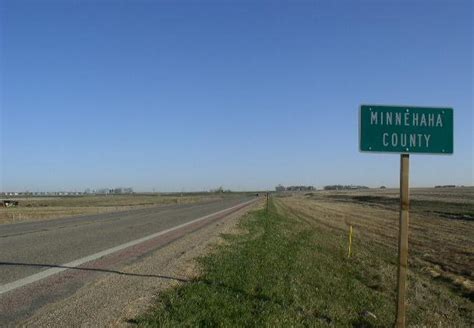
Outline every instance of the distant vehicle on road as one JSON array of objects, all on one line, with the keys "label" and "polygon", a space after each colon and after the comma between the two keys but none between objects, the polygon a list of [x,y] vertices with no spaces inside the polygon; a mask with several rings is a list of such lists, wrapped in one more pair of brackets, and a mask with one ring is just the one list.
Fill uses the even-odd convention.
[{"label": "distant vehicle on road", "polygon": [[13,207],[18,206],[19,202],[18,201],[8,200],[1,200],[0,203],[0,207]]}]

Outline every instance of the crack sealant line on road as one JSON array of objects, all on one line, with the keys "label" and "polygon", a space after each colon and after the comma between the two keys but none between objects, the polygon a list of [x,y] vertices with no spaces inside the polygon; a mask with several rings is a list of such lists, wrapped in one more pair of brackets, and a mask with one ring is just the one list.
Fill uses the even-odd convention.
[{"label": "crack sealant line on road", "polygon": [[240,209],[256,201],[258,199],[253,199],[226,209],[221,210],[179,225],[129,242],[119,245],[97,253],[81,258],[65,264],[60,265],[58,268],[51,268],[7,284],[0,286],[0,295],[41,280],[56,274],[79,266],[111,254],[139,244],[152,239],[180,229],[200,221],[205,220],[217,215]]}]

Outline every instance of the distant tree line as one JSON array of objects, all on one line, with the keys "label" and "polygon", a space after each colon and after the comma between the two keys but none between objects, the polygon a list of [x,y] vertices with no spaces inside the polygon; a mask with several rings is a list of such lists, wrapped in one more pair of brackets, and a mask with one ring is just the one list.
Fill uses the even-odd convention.
[{"label": "distant tree line", "polygon": [[224,190],[222,186],[219,187],[215,189],[212,189],[208,192],[213,193],[229,193],[233,192],[229,189]]},{"label": "distant tree line", "polygon": [[287,186],[289,187],[282,186],[281,184],[274,188],[277,192],[290,191],[313,191],[317,189],[313,186]]},{"label": "distant tree line", "polygon": [[324,186],[324,190],[353,190],[364,189],[368,189],[370,188],[366,186],[350,185],[341,185],[337,184],[339,185],[330,185]]},{"label": "distant tree line", "polygon": [[453,185],[436,185],[435,188],[454,188],[457,186]]}]

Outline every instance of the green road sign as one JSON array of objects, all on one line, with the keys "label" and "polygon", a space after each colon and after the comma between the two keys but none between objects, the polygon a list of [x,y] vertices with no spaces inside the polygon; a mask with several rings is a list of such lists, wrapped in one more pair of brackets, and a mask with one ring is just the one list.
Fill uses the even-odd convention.
[{"label": "green road sign", "polygon": [[360,125],[359,129],[360,139],[360,151],[377,152],[414,153],[453,154],[453,108],[430,108],[406,106],[407,107],[394,106],[362,105],[360,111]]}]

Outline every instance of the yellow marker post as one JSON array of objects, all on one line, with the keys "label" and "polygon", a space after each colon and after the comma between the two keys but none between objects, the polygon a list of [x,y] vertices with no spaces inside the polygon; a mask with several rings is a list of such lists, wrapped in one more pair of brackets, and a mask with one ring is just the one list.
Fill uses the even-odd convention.
[{"label": "yellow marker post", "polygon": [[349,234],[349,241],[348,254],[348,258],[350,258],[351,252],[352,236],[353,230],[352,225],[350,225]]}]

